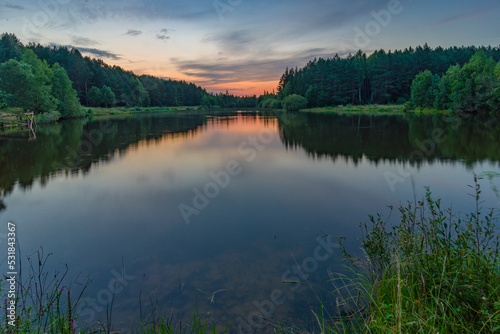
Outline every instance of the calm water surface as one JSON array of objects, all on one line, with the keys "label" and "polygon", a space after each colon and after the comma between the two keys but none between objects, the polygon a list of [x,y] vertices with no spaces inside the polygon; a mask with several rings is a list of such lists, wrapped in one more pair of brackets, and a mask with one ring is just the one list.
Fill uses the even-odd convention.
[{"label": "calm water surface", "polygon": [[[105,308],[110,299],[109,287],[117,283],[113,320],[115,330],[123,330],[139,320],[139,297],[146,314],[151,308],[151,301],[157,302],[159,311],[184,319],[197,307],[201,315],[214,318],[219,323],[233,322],[233,333],[240,326],[245,333],[252,330],[269,331],[282,320],[307,328],[315,326],[311,310],[318,310],[320,297],[327,305],[335,300],[329,275],[341,270],[340,253],[334,248],[335,236],[344,236],[353,252],[358,252],[359,224],[371,213],[389,213],[387,206],[422,198],[426,186],[455,209],[468,213],[475,205],[469,194],[474,172],[500,172],[500,124],[494,121],[479,121],[447,116],[355,116],[291,114],[265,115],[258,113],[240,112],[220,116],[182,115],[137,115],[109,120],[76,120],[39,128],[36,140],[0,138],[1,227],[8,221],[17,222],[19,243],[23,258],[43,247],[45,254],[52,253],[46,271],[62,270],[68,264],[75,292],[86,278],[94,280],[85,293],[92,305],[81,318],[92,322],[105,319]],[[491,185],[500,185],[498,178],[482,180],[484,207],[498,207],[498,199]],[[0,234],[5,243],[5,228]],[[282,281],[295,281],[301,284],[289,284]]]}]

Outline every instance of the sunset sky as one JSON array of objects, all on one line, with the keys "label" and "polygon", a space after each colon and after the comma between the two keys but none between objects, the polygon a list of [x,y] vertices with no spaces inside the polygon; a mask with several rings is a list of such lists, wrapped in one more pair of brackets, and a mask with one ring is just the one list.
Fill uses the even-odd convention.
[{"label": "sunset sky", "polygon": [[378,49],[402,49],[427,43],[432,47],[440,46],[485,45],[499,46],[500,42],[500,4],[498,0],[453,1],[407,0],[313,0],[305,1],[283,0],[177,0],[36,0],[0,1],[0,32],[15,33],[23,43],[34,42],[46,45],[64,45],[78,48],[85,55],[103,59],[106,63],[120,66],[137,74],[146,74],[193,82],[213,92],[226,91],[239,95],[259,94],[276,88],[278,80],[286,67],[301,67],[315,57],[331,57],[337,53],[342,56],[360,49],[368,53]]}]

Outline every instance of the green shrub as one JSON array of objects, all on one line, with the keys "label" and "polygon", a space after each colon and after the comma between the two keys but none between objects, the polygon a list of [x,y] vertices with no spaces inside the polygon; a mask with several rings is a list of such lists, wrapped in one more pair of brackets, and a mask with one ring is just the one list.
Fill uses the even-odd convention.
[{"label": "green shrub", "polygon": [[410,101],[408,101],[403,104],[403,112],[407,112],[413,110],[414,107],[412,102]]},{"label": "green shrub", "polygon": [[51,112],[47,112],[35,115],[35,120],[37,124],[52,123],[53,123],[59,120],[61,117],[60,113],[57,111],[49,111]]},{"label": "green shrub", "polygon": [[307,107],[307,99],[304,97],[296,94],[292,94],[292,95],[286,97],[283,101],[283,108],[284,108],[288,111],[299,111],[297,110],[303,109]]},{"label": "green shrub", "polygon": [[401,105],[405,104],[407,101],[405,98],[401,97],[400,97],[396,100],[396,104]]},{"label": "green shrub", "polygon": [[282,103],[280,100],[273,98],[266,98],[261,104],[261,108],[270,109],[281,109],[282,107]]}]

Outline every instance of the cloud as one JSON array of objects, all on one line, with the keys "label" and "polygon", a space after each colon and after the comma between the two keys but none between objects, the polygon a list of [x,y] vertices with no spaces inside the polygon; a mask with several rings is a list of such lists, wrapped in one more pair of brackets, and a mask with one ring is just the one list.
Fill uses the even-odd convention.
[{"label": "cloud", "polygon": [[75,35],[71,37],[74,44],[84,46],[92,46],[100,44],[98,42],[85,37],[77,36]]},{"label": "cloud", "polygon": [[484,16],[489,14],[493,11],[492,10],[498,7],[498,5],[485,9],[482,9],[478,11],[472,12],[466,12],[459,14],[453,16],[439,21],[422,26],[416,28],[417,30],[436,27],[442,26],[453,23],[471,19],[478,17]]},{"label": "cloud", "polygon": [[0,5],[0,7],[4,7],[9,9],[20,10],[24,10],[25,8],[24,6],[12,4],[4,4]]},{"label": "cloud", "polygon": [[132,36],[137,36],[142,34],[142,31],[131,29],[130,29],[124,34]]},{"label": "cloud", "polygon": [[156,34],[156,38],[164,41],[170,39],[170,36],[167,35],[170,31],[174,31],[170,29],[161,29],[159,33]]},{"label": "cloud", "polygon": [[187,60],[176,58],[170,59],[171,63],[181,72],[185,75],[195,78],[202,78],[196,81],[198,85],[207,86],[244,81],[264,82],[265,81],[278,81],[286,67],[303,67],[309,61],[316,57],[328,58],[335,56],[335,50],[326,48],[314,48],[312,49],[294,53],[282,54],[276,54],[268,58],[256,58],[251,55],[245,59],[231,60],[223,58],[209,59]]},{"label": "cloud", "polygon": [[80,47],[72,46],[69,45],[68,48],[74,48],[78,50],[83,53],[87,53],[92,55],[98,58],[106,58],[114,60],[119,60],[123,58],[120,55],[104,50],[93,48]]},{"label": "cloud", "polygon": [[227,33],[225,32],[219,35],[210,35],[205,37],[203,41],[208,42],[215,42],[219,44],[224,48],[234,49],[232,48],[248,45],[255,41],[255,38],[250,35],[249,31],[245,30],[239,30],[233,31]]}]

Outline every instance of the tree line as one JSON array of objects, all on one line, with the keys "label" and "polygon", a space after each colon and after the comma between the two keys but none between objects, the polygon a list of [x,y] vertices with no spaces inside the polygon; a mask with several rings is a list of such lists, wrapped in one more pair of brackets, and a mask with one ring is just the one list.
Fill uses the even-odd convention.
[{"label": "tree line", "polygon": [[449,109],[454,111],[481,114],[489,114],[498,113],[500,109],[500,61],[496,62],[492,57],[488,57],[483,50],[479,50],[467,63],[462,66],[458,64],[449,67],[445,73],[441,75],[438,73],[433,74],[430,70],[426,70],[418,74],[412,82],[411,91],[411,107],[432,108],[440,110],[445,109]]},{"label": "tree line", "polygon": [[308,107],[320,107],[350,104],[376,104],[403,103],[411,99],[411,84],[416,75],[423,71],[428,70],[441,76],[453,65],[463,66],[476,52],[481,51],[487,56],[496,61],[500,60],[500,47],[454,47],[446,48],[438,47],[433,49],[426,44],[418,47],[392,51],[377,50],[369,56],[360,50],[355,54],[350,54],[346,57],[335,56],[327,59],[321,58],[310,61],[302,68],[286,69],[279,82],[275,99],[282,100],[286,97],[294,94],[302,96],[307,98]]}]

